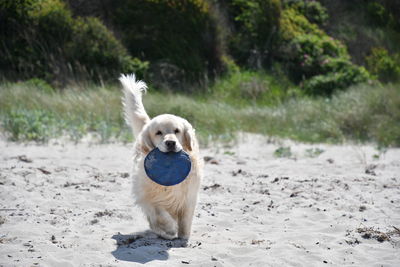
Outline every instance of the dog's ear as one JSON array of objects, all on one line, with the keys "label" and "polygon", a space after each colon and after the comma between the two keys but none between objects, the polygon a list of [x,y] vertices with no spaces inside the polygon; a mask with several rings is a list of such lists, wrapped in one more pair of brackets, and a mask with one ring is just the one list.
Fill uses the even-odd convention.
[{"label": "dog's ear", "polygon": [[184,145],[183,143],[184,150],[188,151],[192,151],[193,150],[196,143],[195,142],[195,130],[192,126],[188,121],[184,120]]},{"label": "dog's ear", "polygon": [[150,133],[147,127],[145,127],[139,136],[139,142],[140,150],[144,153],[148,153],[155,148],[150,136]]}]

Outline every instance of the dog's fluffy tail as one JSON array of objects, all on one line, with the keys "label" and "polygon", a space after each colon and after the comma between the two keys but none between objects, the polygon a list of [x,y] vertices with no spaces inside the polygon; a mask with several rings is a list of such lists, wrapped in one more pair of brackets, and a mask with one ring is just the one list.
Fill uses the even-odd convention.
[{"label": "dog's fluffy tail", "polygon": [[144,108],[142,101],[142,93],[147,91],[147,86],[145,82],[136,79],[134,74],[123,75],[123,73],[119,79],[122,84],[124,93],[123,101],[125,120],[131,127],[133,131],[134,136],[137,137],[143,127],[150,119]]}]

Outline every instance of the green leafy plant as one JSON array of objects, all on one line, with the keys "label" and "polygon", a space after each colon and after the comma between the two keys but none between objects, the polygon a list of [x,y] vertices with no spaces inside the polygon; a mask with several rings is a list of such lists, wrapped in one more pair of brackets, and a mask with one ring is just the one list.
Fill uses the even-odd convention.
[{"label": "green leafy plant", "polygon": [[53,127],[55,123],[55,118],[51,114],[44,111],[38,111],[40,110],[33,111],[29,110],[18,110],[10,112],[9,117],[3,119],[3,126],[6,131],[10,133],[10,139],[14,141],[21,140],[26,140],[45,141],[50,137],[54,135],[55,128]]},{"label": "green leafy plant", "polygon": [[373,1],[372,1],[367,4],[366,10],[367,8],[367,13],[369,16],[370,21],[374,24],[378,26],[385,26],[389,24],[393,19],[392,15],[388,12],[387,11],[383,5],[377,2]]},{"label": "green leafy plant", "polygon": [[55,92],[55,89],[47,82],[41,79],[37,78],[33,78],[23,82],[24,86],[30,87],[32,88],[36,88],[46,93],[51,93]]},{"label": "green leafy plant", "polygon": [[278,148],[274,151],[274,156],[278,158],[288,158],[292,156],[291,148],[289,147],[284,147],[282,146]]},{"label": "green leafy plant", "polygon": [[306,17],[293,8],[289,8],[282,11],[280,19],[280,35],[284,42],[290,42],[294,38],[298,36],[307,34],[311,34],[319,36],[323,36],[324,32],[315,24],[309,22]]},{"label": "green leafy plant", "polygon": [[377,76],[380,81],[385,82],[395,82],[400,80],[400,55],[398,54],[393,55],[389,55],[388,51],[383,48],[373,48],[370,54],[366,58],[367,66],[369,70],[372,74]]},{"label": "green leafy plant", "polygon": [[369,74],[364,68],[356,66],[350,61],[350,57],[345,46],[341,42],[330,37],[325,33],[315,24],[311,23],[301,14],[296,9],[290,8],[282,12],[281,27],[281,35],[282,39],[281,52],[279,58],[284,61],[289,70],[290,77],[296,82],[301,82],[302,87],[306,93],[314,95],[330,95],[336,90],[346,88],[354,84],[365,82],[369,79]]},{"label": "green leafy plant", "polygon": [[103,76],[108,77],[116,77],[121,73],[137,72],[139,77],[143,77],[148,69],[148,63],[140,61],[138,58],[133,59],[128,55],[126,50],[122,45],[102,23],[101,21],[96,18],[78,18],[73,25],[74,39],[67,48],[67,57],[73,62],[74,58],[79,59],[79,64],[91,74],[93,79]]},{"label": "green leafy plant", "polygon": [[316,75],[303,82],[302,87],[307,94],[314,95],[325,95],[330,96],[334,92],[339,89],[343,89],[355,84],[365,82],[369,79],[369,75],[365,68],[361,67],[357,67],[351,64],[347,68],[343,68],[336,71],[330,72],[320,75]]},{"label": "green leafy plant", "polygon": [[[261,67],[269,57],[271,57],[270,53],[273,51],[278,37],[281,12],[281,4],[279,0],[254,0],[250,1],[242,0],[235,0],[230,3],[230,8],[233,19],[233,23],[236,27],[237,30],[233,33],[230,39],[230,49],[234,56],[241,64],[248,65],[251,67]],[[260,59],[259,63],[255,62]]]},{"label": "green leafy plant", "polygon": [[327,10],[324,6],[322,6],[320,2],[316,1],[291,0],[288,0],[284,1],[286,8],[290,8],[289,7],[295,9],[307,18],[311,23],[315,23],[320,25],[324,25],[328,19],[329,17]]},{"label": "green leafy plant", "polygon": [[116,30],[121,33],[122,41],[131,54],[138,55],[143,59],[152,63],[149,70],[153,84],[159,87],[163,87],[177,91],[188,91],[188,84],[201,84],[206,77],[213,78],[217,74],[221,73],[225,68],[222,58],[224,51],[220,34],[215,17],[212,13],[209,2],[204,0],[172,0],[168,1],[152,0],[120,0],[117,5],[111,6],[112,12],[112,21]]},{"label": "green leafy plant", "polygon": [[305,152],[306,157],[315,158],[322,154],[322,153],[326,151],[325,150],[320,148],[308,148],[310,149],[306,149]]},{"label": "green leafy plant", "polygon": [[70,80],[80,80],[90,79],[96,81],[101,81],[116,77],[120,72],[137,71],[141,74],[146,72],[147,64],[131,58],[125,49],[109,30],[97,18],[74,18],[69,10],[61,0],[15,0],[1,5],[0,23],[5,30],[0,32],[3,46],[0,52],[0,70],[3,78],[12,79],[27,79],[35,77],[45,80],[61,87],[65,85]]}]

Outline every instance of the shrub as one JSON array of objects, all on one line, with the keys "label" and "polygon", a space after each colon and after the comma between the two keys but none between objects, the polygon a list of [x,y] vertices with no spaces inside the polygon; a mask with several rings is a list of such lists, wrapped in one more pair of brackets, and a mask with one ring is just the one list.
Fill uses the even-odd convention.
[{"label": "shrub", "polygon": [[384,6],[377,2],[369,2],[367,5],[367,13],[371,22],[374,24],[378,26],[385,26],[393,19],[391,16],[386,10]]},{"label": "shrub", "polygon": [[29,110],[18,110],[16,111],[11,111],[8,117],[3,119],[3,126],[5,130],[9,132],[11,140],[15,141],[22,140],[26,140],[45,141],[50,137],[55,135],[52,133],[56,130],[52,127],[56,122],[52,114],[44,111],[36,110],[35,111]]},{"label": "shrub", "polygon": [[274,151],[274,156],[278,158],[288,158],[292,157],[292,152],[290,146],[287,147],[281,146]]},{"label": "shrub", "polygon": [[331,71],[334,69],[328,70],[327,66],[331,65],[334,60],[330,59],[340,58],[344,61],[348,62],[349,57],[344,46],[338,41],[326,36],[318,37],[320,36],[309,34],[305,34],[303,35],[299,35],[293,38],[288,44],[290,48],[284,56],[284,57],[289,63],[291,76],[297,81],[317,75],[326,72]]},{"label": "shrub", "polygon": [[[21,78],[28,78],[34,76],[45,78],[51,69],[50,64],[59,56],[49,56],[55,53],[60,44],[70,37],[71,33],[70,24],[72,21],[71,14],[65,9],[63,4],[59,1],[15,0],[17,1],[7,1],[0,6],[1,10],[0,23],[1,27],[0,36],[4,45],[0,51],[0,65],[2,74],[7,77],[15,73]],[[52,28],[52,24],[60,27],[61,31],[56,31],[56,27]]]},{"label": "shrub", "polygon": [[297,36],[302,35],[308,34],[312,34],[318,36],[324,35],[324,32],[315,24],[309,22],[306,17],[301,14],[294,9],[290,8],[289,9],[285,9],[282,13],[280,20],[280,35],[284,42],[288,42]]},{"label": "shrub", "polygon": [[[112,5],[113,11],[112,21],[116,29],[120,33],[122,40],[129,52],[151,62],[151,70],[154,74],[152,78],[153,82],[173,82],[179,80],[175,85],[182,88],[171,88],[185,90],[186,82],[200,82],[204,80],[204,76],[213,77],[224,69],[222,59],[223,49],[216,22],[208,2],[204,0],[172,0],[168,1],[154,0],[119,0]],[[159,76],[167,71],[169,78]]]},{"label": "shrub", "polygon": [[350,57],[345,46],[341,42],[330,37],[325,33],[315,24],[310,23],[303,15],[293,8],[289,8],[282,13],[281,24],[281,46],[278,58],[286,63],[291,78],[296,82],[303,82],[302,86],[306,93],[317,95],[330,95],[337,89],[342,89],[356,83],[363,82],[367,80],[369,76],[366,70],[355,65],[350,61]]},{"label": "shrub", "polygon": [[312,23],[315,23],[320,25],[324,25],[328,19],[329,17],[327,11],[327,9],[321,5],[321,3],[316,1],[286,0],[284,5],[288,8],[292,8],[296,10],[304,16]]},{"label": "shrub", "polygon": [[126,50],[122,45],[104,25],[96,18],[78,18],[73,25],[74,38],[68,48],[67,53],[68,59],[72,62],[77,59],[79,59],[79,64],[83,66],[93,79],[103,76],[115,78],[120,73],[136,72],[138,75],[143,77],[146,72],[148,67],[148,63],[142,62],[138,59],[133,59],[128,55]]},{"label": "shrub", "polygon": [[222,58],[222,60],[224,63],[226,71],[225,72],[226,75],[232,75],[236,73],[240,72],[240,68],[230,56],[224,55]]},{"label": "shrub", "polygon": [[37,77],[63,86],[69,79],[88,78],[99,80],[114,78],[119,72],[131,71],[137,67],[144,73],[146,66],[138,64],[138,60],[132,59],[114,36],[97,18],[73,18],[70,10],[66,8],[65,4],[59,0],[16,0],[1,4],[0,17],[0,37],[3,42],[3,47],[0,51],[0,70],[5,78],[13,79],[28,79],[32,77]]},{"label": "shrub", "polygon": [[395,82],[400,80],[400,54],[390,56],[386,49],[382,48],[373,48],[370,55],[366,57],[366,61],[368,69],[372,74],[377,76],[380,81],[385,82]]},{"label": "shrub", "polygon": [[50,84],[43,80],[38,78],[33,78],[24,82],[22,86],[24,86],[32,88],[36,88],[46,93],[53,93],[55,90]]},{"label": "shrub", "polygon": [[382,4],[384,5],[385,10],[387,14],[386,19],[386,25],[392,28],[396,31],[400,31],[400,15],[399,17],[400,11],[400,5],[398,1],[388,0],[382,0]]},{"label": "shrub", "polygon": [[235,57],[239,60],[240,63],[249,65],[252,67],[260,67],[267,57],[270,57],[271,52],[274,48],[279,31],[280,18],[281,14],[281,5],[279,0],[254,0],[250,1],[244,0],[233,0],[231,4],[231,11],[233,14],[233,23],[237,29],[230,41],[230,48]]},{"label": "shrub", "polygon": [[36,28],[36,36],[41,37],[41,41],[46,43],[47,46],[51,45],[50,42],[56,42],[57,45],[61,45],[65,42],[70,40],[73,35],[73,29],[74,21],[71,13],[65,6],[65,4],[58,0],[45,0],[43,1],[32,1],[33,5],[31,10],[27,14],[29,18],[33,24]]},{"label": "shrub", "polygon": [[317,75],[312,77],[304,82],[303,86],[302,86],[306,93],[313,95],[325,95],[329,96],[335,91],[339,89],[343,89],[348,87],[354,84],[365,82],[368,80],[369,76],[368,72],[362,67],[358,67],[352,64],[348,63],[346,67],[341,67],[338,71],[334,71],[321,75]]}]

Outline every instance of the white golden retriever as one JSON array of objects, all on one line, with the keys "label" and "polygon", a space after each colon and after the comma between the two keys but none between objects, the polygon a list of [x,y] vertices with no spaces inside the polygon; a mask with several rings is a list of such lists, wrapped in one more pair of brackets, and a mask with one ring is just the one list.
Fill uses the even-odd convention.
[{"label": "white golden retriever", "polygon": [[[150,119],[146,112],[142,102],[142,93],[146,91],[147,87],[143,81],[136,81],[134,73],[130,75],[121,75],[120,80],[123,86],[124,92],[124,97],[123,101],[126,122],[131,126],[136,140],[134,147],[134,164],[132,173],[133,183],[133,191],[136,203],[140,206],[147,217],[151,229],[160,236],[166,239],[172,239],[177,236],[183,239],[188,239],[190,235],[193,216],[196,204],[200,181],[202,174],[202,161],[199,155],[198,143],[195,135],[195,131],[188,121],[178,116],[167,114],[160,115]],[[147,177],[144,168],[144,160],[147,154],[156,147],[163,152],[175,151],[176,152],[183,150],[189,154],[192,163],[192,167],[188,177],[182,183],[172,186],[163,186],[156,183]]]}]

